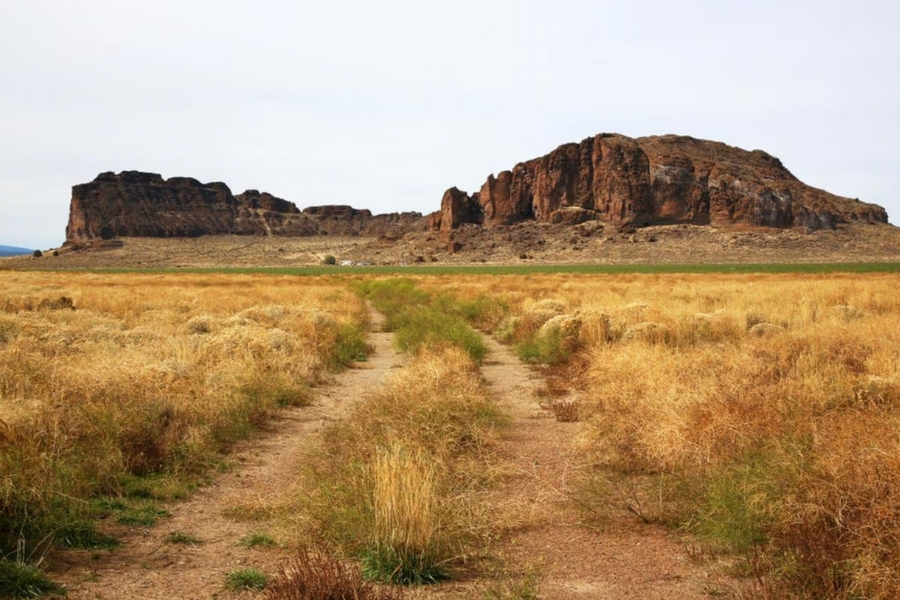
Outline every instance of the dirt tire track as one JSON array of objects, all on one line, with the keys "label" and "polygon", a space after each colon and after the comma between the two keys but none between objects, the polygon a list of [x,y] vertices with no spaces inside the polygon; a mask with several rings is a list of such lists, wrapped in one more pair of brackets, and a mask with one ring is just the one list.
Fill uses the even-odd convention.
[{"label": "dirt tire track", "polygon": [[[722,592],[717,575],[689,560],[685,546],[662,528],[628,522],[600,532],[584,526],[567,500],[579,465],[572,445],[580,427],[577,423],[560,423],[539,407],[536,392],[542,383],[541,376],[520,362],[510,349],[485,336],[490,352],[481,370],[499,407],[510,415],[512,423],[502,444],[511,476],[492,497],[499,513],[516,525],[513,533],[495,549],[510,573],[535,568],[541,573],[540,598],[544,600],[641,598],[647,600],[708,598],[713,590]],[[238,465],[186,501],[169,507],[172,514],[153,528],[133,529],[121,548],[92,559],[90,550],[64,554],[70,559],[52,574],[69,588],[68,599],[198,600],[212,598],[227,600],[259,596],[251,592],[233,592],[224,588],[225,573],[236,568],[253,566],[274,574],[292,553],[289,549],[262,550],[242,547],[237,543],[244,535],[265,529],[264,523],[227,517],[229,509],[244,505],[278,505],[278,493],[289,493],[304,459],[320,442],[325,423],[344,417],[354,404],[378,387],[392,368],[403,366],[404,358],[392,351],[392,334],[379,332],[369,334],[375,351],[366,362],[337,376],[333,383],[321,388],[312,407],[285,410],[257,438],[238,447],[229,459]],[[478,598],[490,580],[470,580],[411,591],[410,598]],[[164,538],[173,530],[190,534],[204,542],[195,546],[165,544]],[[378,330],[383,317],[373,312],[374,329]]]},{"label": "dirt tire track", "polygon": [[[110,552],[81,551],[64,553],[51,575],[68,588],[70,600],[103,599],[158,600],[176,598],[180,600],[223,599],[254,597],[250,592],[232,592],[224,588],[225,575],[233,569],[252,566],[272,574],[290,555],[290,550],[245,548],[237,543],[243,536],[266,529],[266,524],[258,521],[239,520],[226,516],[232,508],[247,505],[273,505],[279,493],[290,493],[305,456],[320,443],[325,424],[341,417],[371,390],[377,388],[391,369],[402,365],[403,359],[392,350],[393,334],[380,332],[383,316],[372,311],[373,332],[368,337],[375,350],[365,362],[336,376],[333,382],[319,389],[312,407],[284,409],[256,438],[238,446],[228,459],[235,467],[195,493],[189,500],[168,507],[172,515],[151,528],[134,529],[124,538],[122,547]],[[171,545],[163,540],[174,530],[197,537],[202,543],[195,545]]]},{"label": "dirt tire track", "polygon": [[512,417],[512,425],[504,444],[504,452],[511,462],[511,477],[498,499],[502,512],[515,515],[511,521],[519,525],[497,551],[510,568],[526,571],[534,568],[541,574],[540,599],[545,600],[639,598],[643,600],[680,600],[709,598],[711,594],[724,594],[731,584],[705,566],[689,559],[686,545],[665,528],[637,523],[633,517],[616,518],[602,531],[585,526],[569,500],[579,467],[574,445],[581,424],[557,422],[551,413],[540,408],[536,394],[542,378],[521,362],[510,349],[485,336],[490,352],[482,371],[499,406]]}]

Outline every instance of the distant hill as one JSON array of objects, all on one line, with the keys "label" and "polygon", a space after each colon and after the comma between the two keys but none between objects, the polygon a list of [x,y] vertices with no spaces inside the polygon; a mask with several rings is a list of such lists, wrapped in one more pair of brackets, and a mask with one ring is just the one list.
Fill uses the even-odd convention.
[{"label": "distant hill", "polygon": [[8,246],[4,245],[0,245],[0,257],[4,257],[24,255],[32,254],[34,250],[18,247]]}]

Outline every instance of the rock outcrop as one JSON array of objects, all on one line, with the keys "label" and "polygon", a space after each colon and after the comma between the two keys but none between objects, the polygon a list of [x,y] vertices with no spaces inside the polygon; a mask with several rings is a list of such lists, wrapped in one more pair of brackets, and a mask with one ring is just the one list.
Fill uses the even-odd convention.
[{"label": "rock outcrop", "polygon": [[601,134],[578,143],[565,144],[545,156],[521,163],[488,179],[478,192],[469,195],[453,187],[444,194],[440,213],[430,216],[430,228],[447,232],[467,223],[493,227],[529,220],[562,223],[577,223],[595,219],[626,227],[683,223],[720,225],[735,224],[783,228],[799,227],[810,229],[834,228],[837,224],[856,221],[887,223],[887,214],[883,208],[809,187],[791,174],[778,159],[760,150],[748,151],[716,142],[672,135],[632,138],[616,134]]},{"label": "rock outcrop", "polygon": [[254,189],[235,196],[224,182],[205,183],[186,177],[163,179],[160,175],[133,171],[100,174],[93,182],[74,186],[66,235],[67,245],[124,237],[192,237],[223,234],[284,236],[357,235],[395,239],[410,231],[437,230],[449,236],[462,227],[482,226],[488,229],[528,221],[574,226],[594,220],[623,228],[675,224],[764,226],[780,228],[833,229],[839,224],[855,222],[888,223],[885,209],[808,186],[792,175],[778,159],[760,150],[748,151],[715,142],[673,135],[632,138],[616,134],[600,134],[577,143],[565,144],[549,154],[517,165],[511,170],[489,176],[479,191],[470,195],[454,187],[445,191],[439,211],[424,218],[417,212],[378,215],[348,206],[315,206],[300,210],[291,202]]},{"label": "rock outcrop", "polygon": [[223,234],[300,236],[323,235],[359,235],[397,237],[408,231],[424,229],[426,222],[420,213],[396,213],[374,216],[369,210],[359,210],[346,206],[317,206],[300,210],[291,202],[257,190],[250,190],[235,196],[223,182],[201,183],[195,179],[184,177],[163,178],[157,174],[127,171],[118,174],[102,172],[94,181],[73,187],[66,241],[69,245],[118,237],[192,237]]}]

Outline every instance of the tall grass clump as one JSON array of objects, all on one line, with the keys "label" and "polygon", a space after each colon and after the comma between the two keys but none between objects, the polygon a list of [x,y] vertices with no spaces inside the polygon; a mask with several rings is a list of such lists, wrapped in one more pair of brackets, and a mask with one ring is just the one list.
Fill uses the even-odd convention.
[{"label": "tall grass clump", "polygon": [[343,287],[318,283],[299,287],[294,279],[259,276],[42,274],[8,273],[0,279],[0,552],[9,553],[22,542],[94,546],[106,538],[91,530],[92,518],[107,513],[92,500],[101,496],[127,496],[137,480],[146,482],[144,496],[152,498],[167,494],[168,482],[196,478],[219,461],[222,453],[282,407],[308,404],[311,389],[332,369],[365,353],[362,331],[367,319],[364,303]]},{"label": "tall grass clump", "polygon": [[315,525],[319,537],[346,553],[362,557],[366,575],[377,580],[408,583],[427,583],[443,578],[483,546],[490,524],[478,499],[493,478],[491,454],[501,416],[486,396],[474,361],[463,351],[453,347],[436,350],[421,350],[410,366],[395,375],[363,401],[349,418],[331,427],[325,434],[326,446],[321,457],[313,462],[304,477],[303,492],[299,507]]},{"label": "tall grass clump", "polygon": [[38,598],[50,595],[65,595],[65,589],[50,580],[39,566],[15,559],[0,558],[0,598]]},{"label": "tall grass clump", "polygon": [[374,516],[373,545],[363,556],[363,571],[367,578],[388,583],[411,584],[434,583],[448,576],[441,564],[448,558],[435,537],[438,528],[437,501],[435,483],[434,461],[420,451],[410,452],[398,444],[380,450],[374,461],[372,507]]}]

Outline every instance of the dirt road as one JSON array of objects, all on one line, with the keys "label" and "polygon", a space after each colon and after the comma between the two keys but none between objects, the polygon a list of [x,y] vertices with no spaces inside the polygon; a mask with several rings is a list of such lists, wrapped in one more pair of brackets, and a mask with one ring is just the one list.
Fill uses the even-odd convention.
[{"label": "dirt road", "polygon": [[[698,599],[727,594],[728,583],[689,558],[685,545],[668,531],[624,517],[599,531],[584,524],[568,499],[581,468],[574,445],[580,424],[557,422],[549,411],[540,409],[536,392],[541,383],[539,374],[521,363],[508,348],[487,339],[491,351],[481,370],[496,401],[512,418],[501,448],[510,475],[491,498],[508,529],[495,550],[506,573],[532,573],[541,599]],[[244,536],[266,529],[266,519],[235,518],[255,508],[278,505],[278,496],[292,490],[302,462],[320,442],[324,427],[378,387],[392,369],[401,368],[405,359],[392,349],[392,334],[378,331],[369,335],[374,351],[367,362],[337,375],[332,383],[319,389],[313,407],[287,409],[253,440],[240,446],[230,459],[235,466],[186,501],[169,507],[171,515],[152,528],[134,529],[123,541],[123,546],[111,552],[73,552],[53,576],[68,587],[71,600],[233,599],[255,597],[253,593],[227,591],[224,576],[234,569],[253,566],[271,574],[291,556],[290,548],[247,548],[239,543]],[[484,589],[498,583],[486,578],[413,591],[413,598],[481,598]],[[198,545],[170,544],[165,539],[174,531],[197,538]],[[382,316],[373,313],[376,331]]]}]

